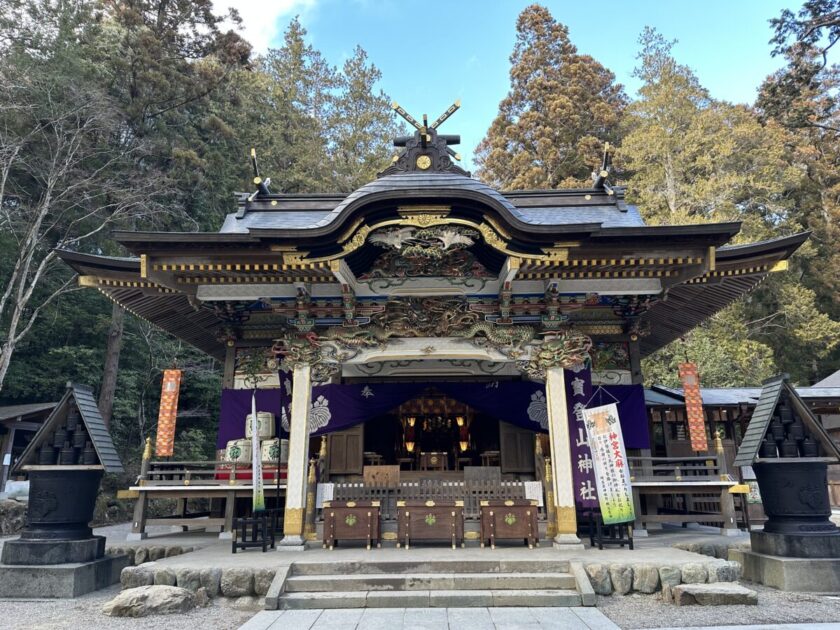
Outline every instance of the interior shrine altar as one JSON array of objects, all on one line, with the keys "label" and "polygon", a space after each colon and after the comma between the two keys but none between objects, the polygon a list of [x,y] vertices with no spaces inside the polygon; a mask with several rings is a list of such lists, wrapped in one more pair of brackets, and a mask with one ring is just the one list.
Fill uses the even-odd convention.
[{"label": "interior shrine altar", "polygon": [[[61,250],[58,254],[78,272],[80,285],[97,289],[132,312],[217,359],[224,367],[216,461],[200,462],[145,461],[140,481],[130,490],[138,499],[133,531],[143,535],[147,498],[171,492],[185,512],[187,497],[216,498],[206,516],[229,532],[232,517],[249,506],[236,498],[250,489],[248,451],[262,463],[262,482],[283,533],[278,548],[297,549],[326,531],[325,510],[371,508],[330,524],[329,535],[339,541],[364,520],[366,545],[398,537],[398,501],[463,502],[464,539],[485,539],[479,524],[487,522],[490,545],[505,533],[533,543],[542,535],[559,547],[579,548],[578,513],[600,508],[597,485],[607,478],[594,469],[585,410],[614,404],[622,438],[610,455],[628,469],[640,515],[642,484],[691,483],[679,474],[656,475],[642,391],[641,359],[683,335],[750,290],[773,271],[781,271],[808,234],[789,235],[757,243],[730,245],[739,223],[649,227],[611,179],[609,152],[586,189],[501,192],[473,178],[456,164],[458,136],[438,133],[457,105],[430,126],[406,115],[415,132],[394,141],[400,152],[378,178],[349,194],[289,194],[272,190],[254,165],[254,191],[242,193],[218,233],[115,232],[114,238],[134,255],[126,259]],[[272,414],[273,421],[249,437],[245,428],[255,387],[257,411]],[[714,462],[719,457],[710,436],[695,457]],[[720,494],[723,527],[734,528],[725,493]],[[727,472],[716,469],[717,484],[734,484]]]}]

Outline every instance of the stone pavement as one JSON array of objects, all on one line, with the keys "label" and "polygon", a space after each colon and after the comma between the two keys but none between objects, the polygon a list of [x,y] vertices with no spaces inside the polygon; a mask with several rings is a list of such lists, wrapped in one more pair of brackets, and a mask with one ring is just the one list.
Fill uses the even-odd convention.
[{"label": "stone pavement", "polygon": [[576,607],[572,608],[417,608],[301,610],[265,611],[259,613],[238,630],[399,630],[403,629],[420,630],[535,630],[543,629],[561,630],[616,630],[620,628],[595,608]]}]

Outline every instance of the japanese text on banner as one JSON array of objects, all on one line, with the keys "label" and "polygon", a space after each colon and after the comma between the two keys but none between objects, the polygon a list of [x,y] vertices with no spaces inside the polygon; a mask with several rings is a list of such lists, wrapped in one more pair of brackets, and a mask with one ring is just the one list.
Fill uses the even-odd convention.
[{"label": "japanese text on banner", "polygon": [[603,520],[605,524],[610,524],[631,521],[635,518],[629,469],[619,417],[617,405],[615,403],[583,410],[584,421],[593,460],[598,497]]}]

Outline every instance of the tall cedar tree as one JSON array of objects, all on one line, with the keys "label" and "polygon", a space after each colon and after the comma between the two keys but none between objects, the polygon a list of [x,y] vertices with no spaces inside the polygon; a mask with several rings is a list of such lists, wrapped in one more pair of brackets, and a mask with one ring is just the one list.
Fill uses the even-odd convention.
[{"label": "tall cedar tree", "polygon": [[[646,29],[639,40],[642,47],[637,75],[643,81],[638,100],[629,106],[620,158],[629,175],[628,198],[638,203],[648,223],[669,224],[740,221],[743,229],[736,240],[749,242],[803,230],[796,217],[795,194],[802,184],[802,174],[794,162],[793,137],[777,123],[763,123],[752,109],[712,100],[690,69],[677,63],[672,54],[672,45],[651,29]],[[823,360],[840,339],[840,325],[819,310],[813,292],[800,285],[799,273],[773,274],[759,291],[733,305],[679,341],[667,347],[646,361],[645,372],[650,381],[676,383],[676,364],[688,358],[698,363],[705,386],[756,385],[776,369],[783,369],[802,381],[808,380],[810,366],[802,362],[803,355]],[[797,262],[808,257],[807,247]]]},{"label": "tall cedar tree", "polygon": [[[840,319],[840,103],[838,97],[840,74],[834,46],[840,38],[840,0],[808,0],[797,13],[785,9],[778,18],[770,20],[774,31],[771,41],[773,56],[783,56],[787,65],[767,78],[760,90],[757,106],[766,120],[776,122],[791,132],[795,139],[797,165],[805,175],[805,180],[796,195],[798,221],[812,231],[811,242],[816,254],[803,262],[803,282],[816,291],[818,305],[836,319]],[[840,348],[826,360],[814,366],[813,378],[817,378],[840,368]]]},{"label": "tall cedar tree", "polygon": [[554,188],[587,185],[593,170],[597,167],[605,141],[616,143],[619,123],[627,100],[621,85],[615,83],[615,76],[590,56],[579,54],[569,39],[568,28],[554,19],[547,8],[535,4],[524,9],[517,19],[515,47],[511,56],[511,89],[500,105],[498,114],[485,137],[476,149],[478,176],[492,185],[506,189]]},{"label": "tall cedar tree", "polygon": [[[47,121],[48,106],[98,114],[97,133],[79,136],[88,155],[111,168],[76,170],[68,192],[86,190],[75,203],[94,204],[107,194],[135,213],[122,222],[110,221],[97,233],[72,245],[83,251],[122,255],[107,233],[111,224],[136,229],[216,230],[232,207],[232,192],[250,188],[249,148],[257,147],[265,174],[272,177],[274,189],[287,192],[332,190],[371,179],[383,160],[387,163],[392,116],[385,95],[372,93],[378,72],[359,50],[340,73],[326,64],[319,52],[305,42],[305,32],[295,20],[279,49],[269,56],[276,62],[246,59],[247,44],[225,31],[206,3],[162,3],[159,16],[156,3],[90,1],[82,3],[12,0],[0,6],[0,65],[10,79],[4,102],[22,107],[4,109],[5,132],[27,131],[30,113]],[[2,402],[12,404],[56,399],[67,380],[97,384],[114,409],[111,430],[124,461],[129,463],[139,455],[138,445],[154,428],[161,371],[176,362],[184,370],[175,457],[194,459],[213,457],[219,390],[218,365],[206,356],[129,314],[125,316],[123,336],[114,329],[113,305],[96,292],[74,291],[43,305],[31,328],[17,345],[2,391]],[[0,278],[7,279],[21,250],[8,221],[22,227],[21,191],[30,198],[41,189],[26,162],[16,160],[15,196],[4,195],[4,229],[0,231]],[[58,263],[33,299],[42,300],[73,276],[65,265]],[[28,137],[27,162],[39,166],[49,146]],[[108,398],[104,364],[119,365],[114,394]],[[356,152],[333,167],[330,160],[340,151]],[[348,92],[372,107],[352,109]],[[354,114],[346,129],[337,124],[343,111]],[[321,102],[327,121],[312,116],[314,105]],[[106,339],[116,339],[114,353],[104,353]],[[110,206],[98,205],[94,227]],[[319,72],[318,80],[306,80],[313,68]],[[114,355],[121,341],[121,360]]]}]

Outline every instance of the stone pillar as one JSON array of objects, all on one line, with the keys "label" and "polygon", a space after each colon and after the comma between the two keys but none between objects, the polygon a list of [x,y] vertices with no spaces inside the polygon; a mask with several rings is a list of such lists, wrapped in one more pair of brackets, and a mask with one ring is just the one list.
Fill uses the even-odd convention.
[{"label": "stone pillar", "polygon": [[577,529],[570,438],[564,375],[564,369],[560,367],[549,367],[546,371],[546,390],[551,456],[554,502],[557,527],[553,547],[563,549],[582,549],[583,545],[577,535]]},{"label": "stone pillar", "polygon": [[279,549],[300,550],[304,549],[303,520],[305,508],[309,437],[309,414],[311,406],[311,366],[307,363],[295,363],[293,371],[293,386],[291,406],[289,449],[287,476],[286,499],[284,515],[284,537],[279,544]]}]

